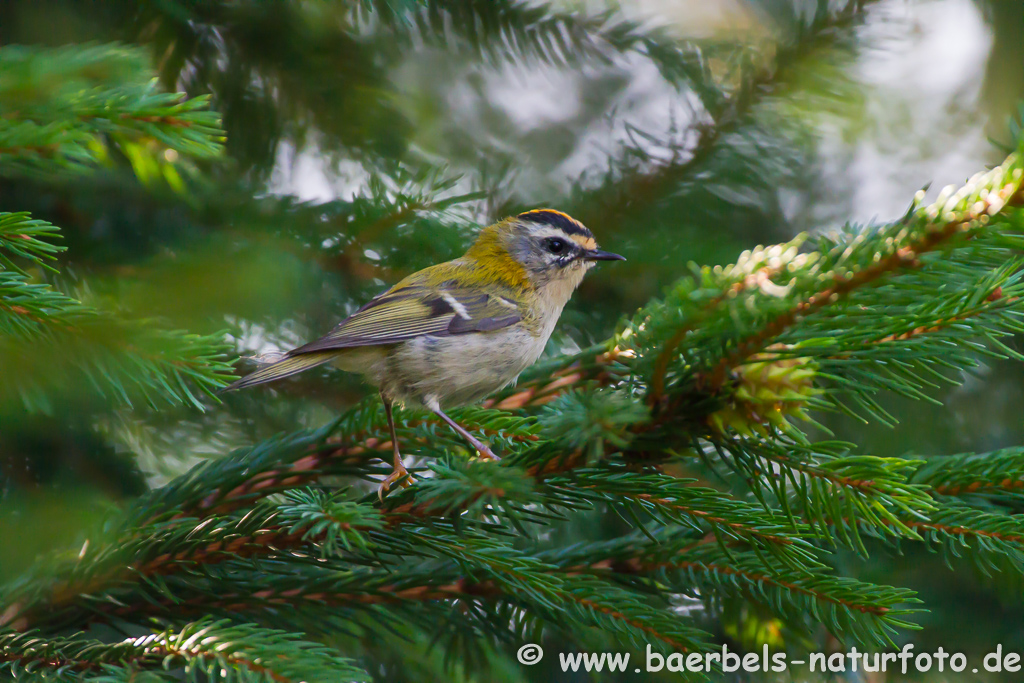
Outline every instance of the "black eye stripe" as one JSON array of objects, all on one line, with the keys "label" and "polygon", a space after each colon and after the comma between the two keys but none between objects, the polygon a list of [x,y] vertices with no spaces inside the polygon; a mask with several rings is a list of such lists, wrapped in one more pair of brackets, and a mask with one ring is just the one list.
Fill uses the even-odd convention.
[{"label": "black eye stripe", "polygon": [[542,243],[545,249],[551,253],[560,255],[568,253],[572,251],[572,245],[565,239],[557,237],[551,237],[543,239]]}]

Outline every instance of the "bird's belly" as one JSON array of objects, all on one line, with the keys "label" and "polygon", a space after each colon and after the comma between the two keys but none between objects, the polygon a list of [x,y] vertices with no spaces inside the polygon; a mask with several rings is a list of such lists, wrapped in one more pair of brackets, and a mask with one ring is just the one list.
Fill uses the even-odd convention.
[{"label": "bird's belly", "polygon": [[384,393],[396,400],[417,405],[429,404],[434,401],[445,407],[476,402],[510,383],[526,368],[535,362],[544,349],[547,337],[531,335],[529,331],[519,328],[444,337],[424,336],[396,345],[388,357],[379,384]]},{"label": "bird's belly", "polygon": [[382,346],[366,346],[364,347],[356,347],[339,350],[332,363],[336,367],[344,371],[362,374],[371,382],[376,385],[380,386],[380,378],[386,373],[386,364],[390,348]]}]

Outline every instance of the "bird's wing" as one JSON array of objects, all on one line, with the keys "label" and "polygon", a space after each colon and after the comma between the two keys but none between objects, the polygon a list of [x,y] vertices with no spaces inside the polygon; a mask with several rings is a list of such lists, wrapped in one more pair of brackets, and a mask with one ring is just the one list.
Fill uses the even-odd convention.
[{"label": "bird's wing", "polygon": [[[338,350],[356,347],[393,344],[423,335],[447,336],[476,332],[489,332],[512,325],[521,320],[519,309],[509,289],[498,284],[488,283],[471,290],[443,280],[439,285],[429,285],[434,267],[411,276],[372,300],[322,338],[288,352],[283,359],[266,365],[222,390],[229,391],[288,377],[333,360]],[[452,264],[442,264],[450,274]]]},{"label": "bird's wing", "polygon": [[392,344],[424,335],[447,336],[476,332],[494,331],[521,321],[520,309],[504,288],[489,286],[470,290],[447,282],[436,286],[419,283],[400,285],[374,299],[323,337],[290,352],[289,356],[362,346]]}]

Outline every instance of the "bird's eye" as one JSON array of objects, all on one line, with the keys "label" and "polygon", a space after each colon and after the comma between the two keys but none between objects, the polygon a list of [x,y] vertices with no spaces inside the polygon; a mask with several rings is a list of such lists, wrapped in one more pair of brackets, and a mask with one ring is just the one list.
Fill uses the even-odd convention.
[{"label": "bird's eye", "polygon": [[547,251],[553,254],[562,254],[568,249],[568,245],[566,241],[560,238],[549,238],[544,240],[544,245]]}]

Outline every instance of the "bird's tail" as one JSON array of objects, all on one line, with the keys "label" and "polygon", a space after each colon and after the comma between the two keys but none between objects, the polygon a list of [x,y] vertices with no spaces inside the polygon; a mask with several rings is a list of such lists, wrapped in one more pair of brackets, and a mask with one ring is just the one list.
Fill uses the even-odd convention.
[{"label": "bird's tail", "polygon": [[292,356],[286,356],[280,360],[269,363],[252,373],[238,380],[224,388],[219,393],[240,389],[288,377],[328,362],[338,355],[334,350],[330,352],[309,353]]}]

